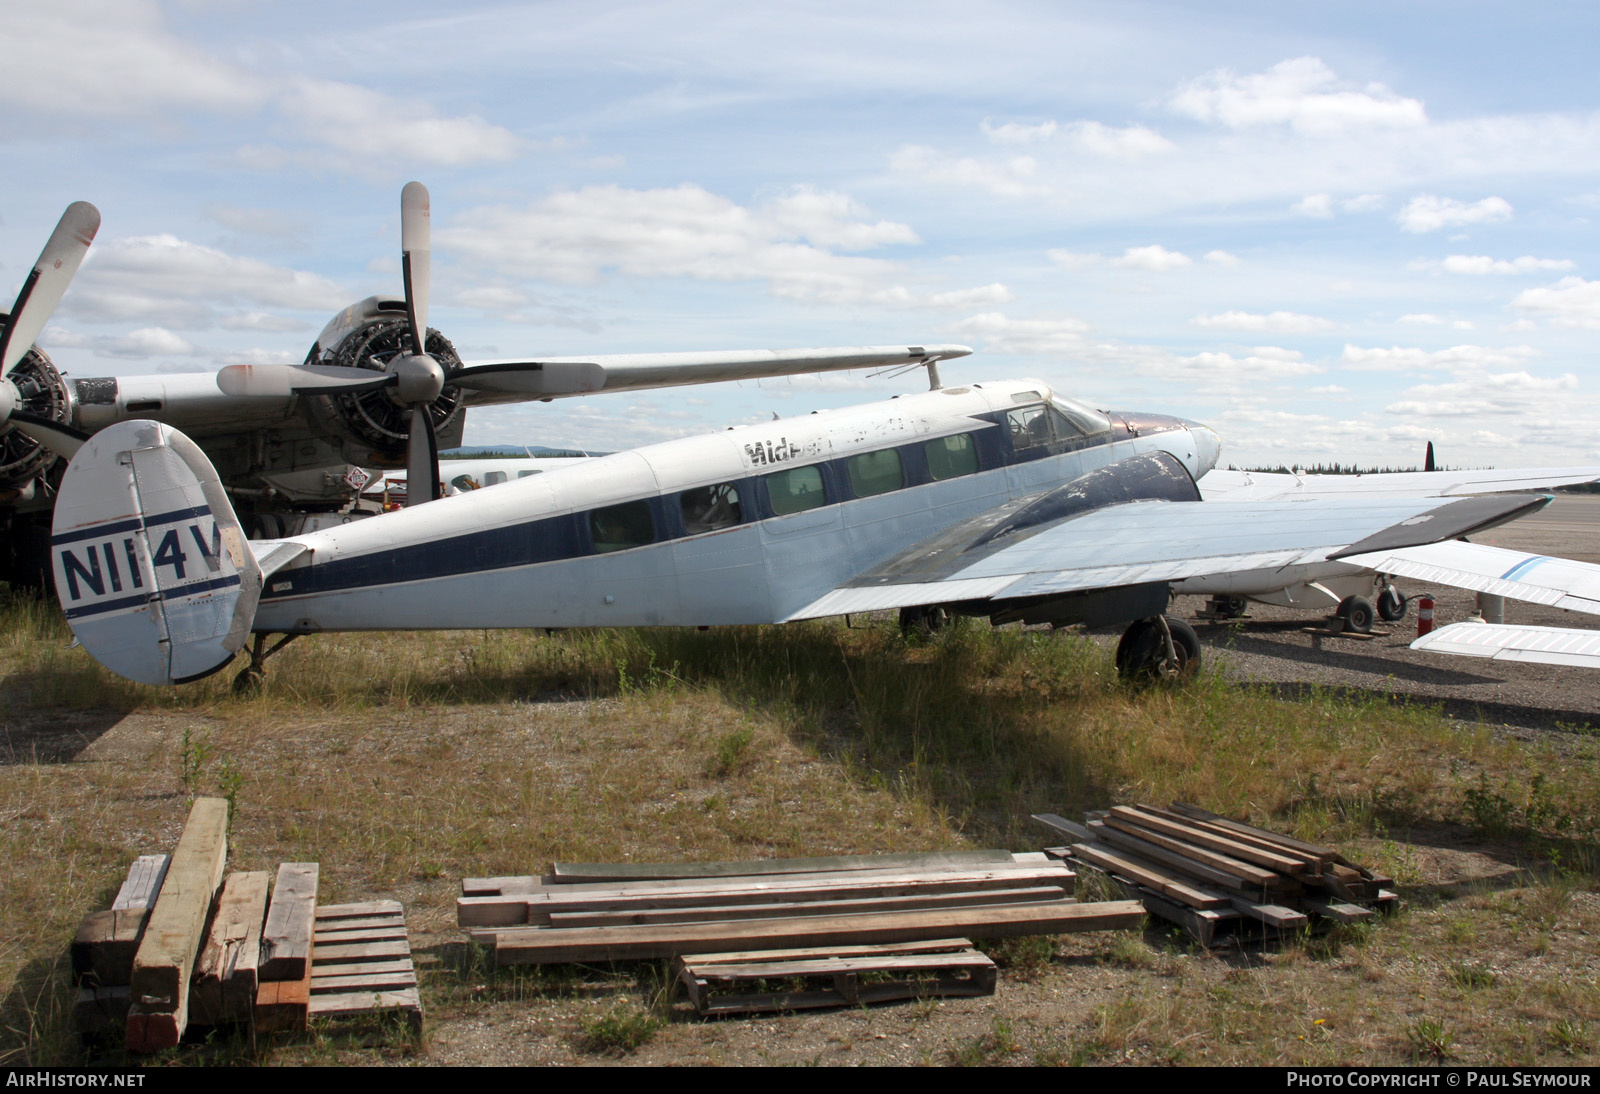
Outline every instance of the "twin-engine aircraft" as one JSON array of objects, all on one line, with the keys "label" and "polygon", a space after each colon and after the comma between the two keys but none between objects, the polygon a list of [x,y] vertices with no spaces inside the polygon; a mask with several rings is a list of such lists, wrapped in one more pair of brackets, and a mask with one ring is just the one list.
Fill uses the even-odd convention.
[{"label": "twin-engine aircraft", "polygon": [[[1211,428],[1175,417],[1095,410],[1031,380],[948,388],[644,447],[312,534],[251,544],[203,452],[176,429],[153,422],[124,422],[85,443],[67,470],[55,514],[53,553],[57,593],[80,643],[107,667],[142,683],[176,684],[218,672],[256,635],[244,681],[260,673],[267,636],[355,630],[759,624],[897,608],[908,623],[945,611],[1030,623],[1127,624],[1116,660],[1127,675],[1178,674],[1198,663],[1199,644],[1188,624],[1164,615],[1175,584],[1215,579],[1263,588],[1394,570],[1413,552],[1485,529],[1544,506],[1543,496],[1427,497],[1444,485],[1424,475],[1411,492],[1336,490],[1256,498],[1246,483],[1204,500],[1201,486],[1216,467],[1221,442]],[[1600,467],[1539,475],[1543,482],[1595,478]],[[1476,564],[1464,557],[1434,568],[1445,582]],[[1512,472],[1481,475],[1484,490],[1526,480]],[[1600,613],[1600,599],[1570,598],[1564,605]]]},{"label": "twin-engine aircraft", "polygon": [[373,296],[344,310],[326,325],[302,365],[232,365],[214,373],[67,379],[33,343],[61,299],[100,225],[99,211],[84,201],[69,206],[0,328],[0,579],[37,584],[48,563],[48,523],[62,466],[89,434],[119,421],[155,419],[180,428],[206,452],[251,538],[275,537],[301,530],[308,514],[328,514],[352,501],[365,476],[349,474],[351,468],[408,468],[409,505],[439,497],[438,449],[460,445],[468,407],[835,370],[926,366],[933,373],[939,361],[971,353],[965,346],[942,345],[656,353],[462,362],[448,339],[427,326],[431,253],[429,195],[422,183],[412,182],[402,190],[402,256],[405,296]]}]

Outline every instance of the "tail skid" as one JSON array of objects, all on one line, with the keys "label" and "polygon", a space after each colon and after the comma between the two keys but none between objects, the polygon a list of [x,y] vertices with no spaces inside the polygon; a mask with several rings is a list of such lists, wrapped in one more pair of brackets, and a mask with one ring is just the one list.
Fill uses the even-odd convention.
[{"label": "tail skid", "polygon": [[198,446],[178,430],[151,420],[121,422],[94,434],[75,455],[64,476],[54,513],[52,551],[58,597],[79,643],[108,669],[147,684],[174,684],[202,678],[226,667],[249,636],[264,575],[211,463]]}]

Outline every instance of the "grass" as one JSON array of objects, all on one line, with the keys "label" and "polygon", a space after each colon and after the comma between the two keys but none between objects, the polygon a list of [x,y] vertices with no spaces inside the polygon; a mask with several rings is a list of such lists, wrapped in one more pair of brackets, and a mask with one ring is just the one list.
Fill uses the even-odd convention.
[{"label": "grass", "polygon": [[[1454,1059],[1586,1058],[1600,1010],[1598,993],[1556,971],[1597,959],[1570,931],[1574,921],[1597,927],[1592,897],[1600,781],[1593,759],[1497,737],[1417,709],[1320,691],[1294,702],[1205,673],[1188,689],[1129,690],[1117,682],[1106,646],[1082,637],[960,624],[913,644],[885,625],[856,630],[829,623],[713,631],[513,632],[309,636],[285,648],[256,695],[234,696],[227,675],[164,692],[116,680],[74,649],[55,609],[0,603],[0,854],[9,865],[0,902],[0,1063],[81,1063],[68,1023],[71,997],[61,956],[81,916],[106,905],[133,857],[175,843],[190,794],[223,794],[235,808],[230,869],[272,869],[278,861],[321,861],[326,900],[400,895],[412,917],[450,936],[455,878],[536,871],[552,860],[724,859],[989,846],[1038,849],[1029,813],[1077,814],[1117,802],[1185,800],[1327,843],[1412,885],[1427,873],[1411,830],[1493,833],[1505,853],[1562,864],[1500,903],[1442,902],[1292,960],[1252,964],[1238,982],[1211,961],[1135,940],[1020,944],[1007,961],[1043,986],[1085,967],[1135,984],[1115,1006],[1089,1001],[1075,1026],[1034,1031],[1013,1021],[1004,1061],[1092,1062],[1125,1059],[1274,1063],[1410,1060],[1417,994],[1445,993]],[[488,973],[468,961],[424,977],[430,1005],[447,1016],[503,1006],[569,1008],[623,990],[581,972]],[[921,1024],[935,1028],[961,1007],[950,1003]],[[1516,1037],[1493,1015],[1520,1014]],[[1485,946],[1511,952],[1487,968]]]}]

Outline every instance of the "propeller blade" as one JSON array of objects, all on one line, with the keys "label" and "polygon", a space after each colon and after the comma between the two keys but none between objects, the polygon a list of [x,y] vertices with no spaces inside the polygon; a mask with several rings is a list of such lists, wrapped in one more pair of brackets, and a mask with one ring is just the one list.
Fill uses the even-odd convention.
[{"label": "propeller blade", "polygon": [[429,192],[422,183],[414,181],[405,185],[402,192],[402,260],[407,308],[412,334],[414,355],[424,356],[428,313],[431,257]]},{"label": "propeller blade", "polygon": [[41,254],[38,262],[25,280],[0,338],[0,376],[8,375],[32,345],[48,320],[82,261],[100,225],[100,212],[89,202],[75,202],[67,208]]},{"label": "propeller blade", "polygon": [[394,383],[397,378],[391,373],[354,367],[262,364],[258,365],[232,365],[222,368],[217,375],[217,385],[226,395],[284,397],[300,394],[323,395],[370,389]]},{"label": "propeller blade", "polygon": [[69,426],[44,418],[18,411],[11,414],[9,424],[60,457],[70,460],[90,438],[88,434]]},{"label": "propeller blade", "polygon": [[603,366],[592,362],[502,362],[488,365],[466,367],[450,375],[447,381],[450,385],[481,391],[533,395],[561,396],[599,391],[605,386],[606,372]]},{"label": "propeller blade", "polygon": [[1436,471],[1434,448],[1433,442],[1429,441],[1427,444],[1424,470],[1429,472]]},{"label": "propeller blade", "polygon": [[417,405],[411,410],[407,458],[407,507],[439,499],[440,495],[438,448],[433,426],[425,405]]}]

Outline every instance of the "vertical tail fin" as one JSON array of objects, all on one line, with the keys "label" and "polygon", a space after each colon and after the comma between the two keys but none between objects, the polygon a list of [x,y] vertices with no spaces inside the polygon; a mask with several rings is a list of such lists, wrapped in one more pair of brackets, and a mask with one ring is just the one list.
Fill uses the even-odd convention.
[{"label": "vertical tail fin", "polygon": [[126,421],[94,434],[75,455],[65,474],[54,511],[52,551],[58,597],[79,643],[106,667],[130,679],[149,684],[175,684],[206,676],[224,667],[247,639],[262,586],[262,573],[213,466],[197,445],[176,429],[151,421]]}]

